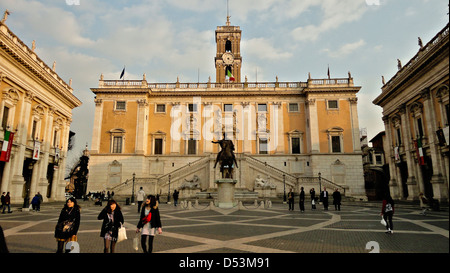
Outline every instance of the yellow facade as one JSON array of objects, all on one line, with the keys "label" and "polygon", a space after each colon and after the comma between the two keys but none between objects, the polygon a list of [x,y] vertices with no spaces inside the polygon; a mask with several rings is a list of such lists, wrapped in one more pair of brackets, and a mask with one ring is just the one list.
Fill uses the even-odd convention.
[{"label": "yellow facade", "polygon": [[[202,191],[215,188],[214,180],[219,176],[218,171],[212,167],[220,147],[210,142],[220,140],[223,132],[233,140],[241,167],[234,172],[239,187],[252,190],[256,176],[268,177],[276,184],[278,193],[283,190],[282,182],[297,190],[306,179],[317,181],[318,173],[329,182],[331,187],[341,187],[351,195],[365,197],[363,182],[356,95],[361,87],[354,85],[350,72],[347,78],[331,79],[309,79],[303,82],[264,82],[260,83],[241,81],[240,28],[231,26],[227,25],[216,30],[217,52],[214,60],[216,67],[216,82],[195,83],[149,83],[145,78],[138,80],[106,80],[101,76],[98,88],[90,88],[94,94],[96,103],[93,135],[90,156],[90,177],[87,190],[96,191],[102,190],[131,191],[123,183],[131,179],[134,173],[144,187],[154,193],[167,191],[171,182],[173,188],[194,175],[201,179]],[[226,77],[225,69],[232,69],[235,80]]]},{"label": "yellow facade", "polygon": [[39,191],[45,200],[64,200],[65,186],[64,176],[72,112],[74,108],[80,106],[81,102],[74,96],[71,86],[62,80],[55,71],[55,65],[52,69],[44,63],[34,52],[34,45],[30,48],[21,41],[7,26],[4,19],[0,24],[0,135],[0,145],[6,142],[4,133],[9,132],[14,133],[9,160],[0,161],[0,192],[10,192],[11,202],[23,204],[26,197],[31,198]]},{"label": "yellow facade", "polygon": [[420,191],[429,198],[433,198],[441,201],[448,202],[449,177],[449,145],[449,96],[448,92],[449,88],[449,26],[448,24],[425,45],[419,48],[417,54],[390,79],[382,88],[382,93],[374,100],[374,104],[381,106],[383,110],[383,119],[386,130],[385,151],[389,165],[389,171],[390,179],[389,183],[390,193],[394,198],[413,200],[418,200]]}]

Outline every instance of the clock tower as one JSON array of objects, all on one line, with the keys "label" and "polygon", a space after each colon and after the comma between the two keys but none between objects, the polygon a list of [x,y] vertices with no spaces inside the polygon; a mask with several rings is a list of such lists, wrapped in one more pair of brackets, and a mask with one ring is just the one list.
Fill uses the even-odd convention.
[{"label": "clock tower", "polygon": [[[216,74],[216,82],[218,83],[233,82],[237,83],[241,82],[241,74],[242,58],[240,52],[241,31],[239,26],[230,26],[230,16],[227,16],[227,21],[225,26],[218,26],[215,33],[217,47],[215,60]],[[228,76],[228,75],[232,75],[232,78]]]}]

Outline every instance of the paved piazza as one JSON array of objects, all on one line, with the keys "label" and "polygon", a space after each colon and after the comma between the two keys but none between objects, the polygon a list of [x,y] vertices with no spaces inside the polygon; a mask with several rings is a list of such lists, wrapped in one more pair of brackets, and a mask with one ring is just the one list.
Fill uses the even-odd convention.
[{"label": "paved piazza", "polygon": [[[161,203],[160,208],[163,231],[163,235],[157,235],[154,241],[154,253],[366,253],[373,251],[383,253],[449,253],[449,218],[447,208],[439,212],[429,211],[428,216],[422,216],[418,207],[407,204],[398,204],[394,218],[394,234],[385,234],[385,229],[380,223],[379,213],[381,204],[352,202],[343,204],[341,211],[335,211],[333,206],[326,212],[319,205],[317,210],[313,211],[307,206],[305,213],[300,213],[297,206],[295,211],[288,211],[287,204],[275,203],[271,208],[263,209],[249,203],[244,203],[244,209],[212,209],[208,203],[201,203],[189,209]],[[14,206],[12,214],[0,214],[0,224],[4,231],[9,252],[14,253],[52,253],[56,251],[56,242],[52,234],[63,203],[43,203],[40,212],[23,212]],[[81,224],[78,234],[78,241],[82,253],[101,253],[103,249],[103,240],[99,237],[101,222],[96,218],[102,207],[94,206],[91,201],[78,201],[82,208]],[[117,253],[141,253],[133,249],[133,240],[138,219],[137,207],[133,205],[122,205],[128,237],[126,241],[119,243],[116,247]]]}]

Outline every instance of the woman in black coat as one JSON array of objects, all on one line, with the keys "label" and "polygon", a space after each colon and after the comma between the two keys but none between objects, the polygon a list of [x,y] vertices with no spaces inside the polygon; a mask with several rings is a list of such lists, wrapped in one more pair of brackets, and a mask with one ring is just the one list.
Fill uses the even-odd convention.
[{"label": "woman in black coat", "polygon": [[58,245],[57,246],[57,253],[63,253],[64,244],[69,241],[77,241],[77,233],[79,228],[80,222],[80,216],[81,208],[79,207],[75,198],[71,197],[71,198],[67,199],[65,204],[63,208],[60,213],[59,219],[55,228],[55,237],[57,240]]},{"label": "woman in black coat", "polygon": [[123,214],[120,207],[115,200],[109,200],[106,206],[100,213],[98,216],[98,220],[103,220],[100,236],[104,238],[104,254],[109,252],[114,253],[115,245],[117,241],[118,235],[118,231],[121,226],[124,222]]},{"label": "woman in black coat", "polygon": [[[162,227],[158,205],[159,204],[155,196],[149,195],[146,200],[142,207],[140,215],[140,219],[137,225],[136,234],[142,229],[141,238],[141,246],[144,253],[152,253],[154,236],[157,233],[162,234]],[[147,217],[150,212],[151,216],[150,222],[147,222]],[[148,244],[148,251],[146,245],[147,238],[149,245]]]}]

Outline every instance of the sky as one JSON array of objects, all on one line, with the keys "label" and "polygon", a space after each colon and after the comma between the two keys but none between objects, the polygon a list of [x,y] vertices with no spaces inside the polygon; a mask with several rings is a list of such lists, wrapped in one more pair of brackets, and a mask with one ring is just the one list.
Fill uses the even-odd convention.
[{"label": "sky", "polygon": [[[207,82],[209,77],[215,81],[215,29],[226,24],[227,0],[8,0],[0,0],[0,15],[7,9],[11,12],[5,24],[31,49],[32,41],[36,41],[36,53],[49,67],[56,61],[56,73],[68,83],[71,78],[74,95],[84,103],[73,111],[71,130],[76,133],[74,149],[69,152],[69,164],[78,158],[87,144],[90,148],[94,115],[94,95],[89,88],[96,88],[101,74],[107,79],[117,80],[125,66],[125,80],[140,80],[145,72],[148,82],[173,83],[179,76],[180,82]],[[384,129],[381,107],[375,105],[371,102],[381,93],[383,75],[387,81],[397,73],[397,58],[405,64],[419,51],[418,36],[426,45],[448,22],[448,1],[442,0],[229,0],[229,10],[231,25],[240,26],[242,31],[241,52],[243,58],[242,77],[248,76],[248,82],[275,82],[277,75],[280,82],[306,82],[309,72],[314,79],[327,78],[328,66],[332,78],[347,78],[350,71],[356,85],[362,87],[358,94],[358,115],[360,128],[366,128],[369,140]]]}]

